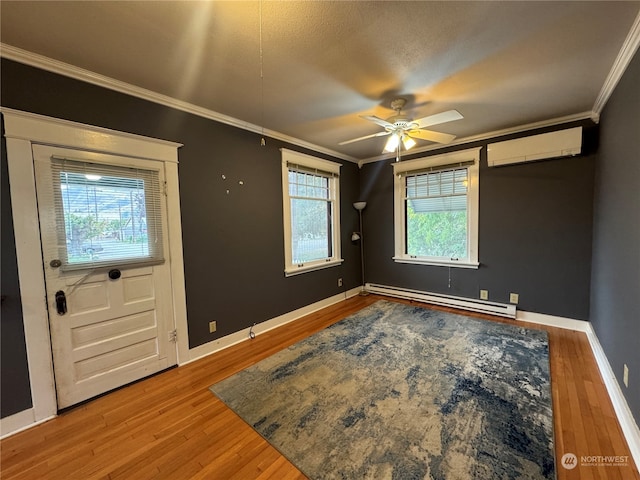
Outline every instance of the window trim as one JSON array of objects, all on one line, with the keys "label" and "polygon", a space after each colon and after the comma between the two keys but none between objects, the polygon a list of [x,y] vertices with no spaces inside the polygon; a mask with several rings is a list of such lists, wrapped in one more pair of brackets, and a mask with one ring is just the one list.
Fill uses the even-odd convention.
[{"label": "window trim", "polygon": [[[478,240],[479,214],[479,164],[481,147],[399,162],[393,164],[394,184],[394,230],[395,250],[393,260],[398,263],[403,263],[477,269],[479,267]],[[468,166],[467,215],[467,247],[468,257],[458,260],[447,259],[440,257],[419,257],[411,256],[406,253],[406,215],[404,199],[405,174],[412,172],[433,168],[439,170],[449,166],[454,167],[469,162],[474,162]]]},{"label": "window trim", "polygon": [[[341,164],[282,148],[282,174],[284,245],[285,266],[284,271],[286,277],[339,265],[344,261],[341,256],[340,227],[340,186],[339,177]],[[291,208],[289,192],[289,164],[313,170],[318,173],[327,175],[329,179],[329,191],[331,196],[332,212],[332,257],[296,265],[292,261],[292,243]]]}]

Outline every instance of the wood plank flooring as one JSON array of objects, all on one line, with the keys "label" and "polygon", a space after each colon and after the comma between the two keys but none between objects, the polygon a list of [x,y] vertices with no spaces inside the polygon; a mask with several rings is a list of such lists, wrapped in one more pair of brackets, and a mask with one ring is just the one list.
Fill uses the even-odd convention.
[{"label": "wood plank flooring", "polygon": [[[213,395],[208,390],[209,386],[334,323],[383,297],[372,295],[352,298],[195,362],[162,373],[118,390],[67,411],[50,421],[0,441],[0,478],[5,479],[79,479],[243,479],[303,479],[307,478]],[[526,324],[532,328],[543,328],[549,332],[557,475],[558,480],[640,480],[598,370],[586,336],[582,333],[562,329]],[[605,455],[628,456],[628,466],[580,466],[568,471],[559,464],[563,453],[575,453],[580,463],[580,456]],[[511,324],[515,321],[482,315],[473,316]]]}]

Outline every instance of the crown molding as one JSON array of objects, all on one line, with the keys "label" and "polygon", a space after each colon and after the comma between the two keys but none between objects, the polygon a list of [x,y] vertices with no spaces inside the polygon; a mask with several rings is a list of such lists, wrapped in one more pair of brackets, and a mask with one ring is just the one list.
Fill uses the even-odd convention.
[{"label": "crown molding", "polygon": [[[435,144],[411,150],[407,155],[413,156],[420,153],[437,151],[454,146],[494,139],[501,136],[525,132],[530,130],[590,119],[595,123],[598,123],[598,116],[591,111],[587,111],[579,113],[521,125],[461,138],[445,145],[439,144]],[[361,168],[363,164],[396,158],[394,154],[384,154],[377,156],[362,160],[358,163]]]},{"label": "crown molding", "polygon": [[162,94],[127,83],[38,54],[21,49],[4,43],[0,43],[0,56],[7,59],[105,88],[182,111],[204,118],[262,135],[354,163],[358,162],[357,158],[317,145],[247,122]]},{"label": "crown molding", "polygon": [[593,112],[599,116],[604,108],[608,100],[635,54],[640,45],[640,10],[619,52],[617,57],[593,106]]},{"label": "crown molding", "polygon": [[[504,135],[519,133],[529,130],[562,124],[580,120],[591,119],[595,124],[599,123],[601,113],[605,105],[634,56],[640,45],[640,12],[639,12],[626,38],[598,96],[591,111],[556,118],[538,122],[531,123],[458,139],[446,145],[431,145],[411,151],[411,155],[426,152],[439,150],[446,147],[461,145],[468,143],[486,140]],[[365,164],[394,158],[395,154],[384,154],[378,156],[360,160],[358,164],[360,168]]]},{"label": "crown molding", "polygon": [[[317,145],[247,122],[180,100],[117,80],[99,74],[6,44],[0,43],[0,56],[15,61],[136,97],[255,133],[260,134],[350,162],[356,163],[361,167],[365,164],[394,158],[394,154],[384,154],[364,159],[360,159]],[[594,123],[598,123],[601,112],[627,67],[640,45],[640,12],[639,12],[594,104],[592,111],[575,114],[498,130],[458,139],[446,145],[429,145],[411,151],[411,155],[439,150],[443,148],[491,139],[496,137],[590,118]]]}]

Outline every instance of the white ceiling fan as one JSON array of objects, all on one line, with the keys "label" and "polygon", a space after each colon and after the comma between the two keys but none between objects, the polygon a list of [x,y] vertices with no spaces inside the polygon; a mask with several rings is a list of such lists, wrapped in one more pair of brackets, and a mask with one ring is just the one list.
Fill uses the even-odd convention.
[{"label": "white ceiling fan", "polygon": [[451,110],[414,120],[400,112],[406,103],[406,99],[398,98],[391,101],[391,107],[397,113],[385,120],[378,117],[365,115],[360,117],[384,127],[384,131],[345,141],[339,143],[340,146],[367,139],[390,135],[386,143],[383,152],[396,152],[398,161],[402,144],[407,151],[417,144],[414,139],[418,139],[447,144],[457,137],[451,134],[442,133],[423,129],[427,127],[464,118],[457,110]]}]

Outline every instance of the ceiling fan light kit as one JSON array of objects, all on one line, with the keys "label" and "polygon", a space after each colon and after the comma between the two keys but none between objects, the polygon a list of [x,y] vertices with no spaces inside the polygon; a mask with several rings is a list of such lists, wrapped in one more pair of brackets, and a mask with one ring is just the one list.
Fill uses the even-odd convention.
[{"label": "ceiling fan light kit", "polygon": [[396,98],[390,104],[396,114],[386,119],[382,119],[376,116],[364,115],[360,117],[364,119],[383,127],[384,131],[341,142],[339,145],[343,145],[367,139],[383,136],[389,136],[382,153],[396,153],[396,160],[399,161],[401,145],[407,150],[411,149],[417,144],[416,139],[446,144],[456,139],[455,135],[426,130],[425,127],[436,125],[464,118],[457,110],[451,110],[428,116],[415,120],[401,113],[406,103],[405,98]]}]

